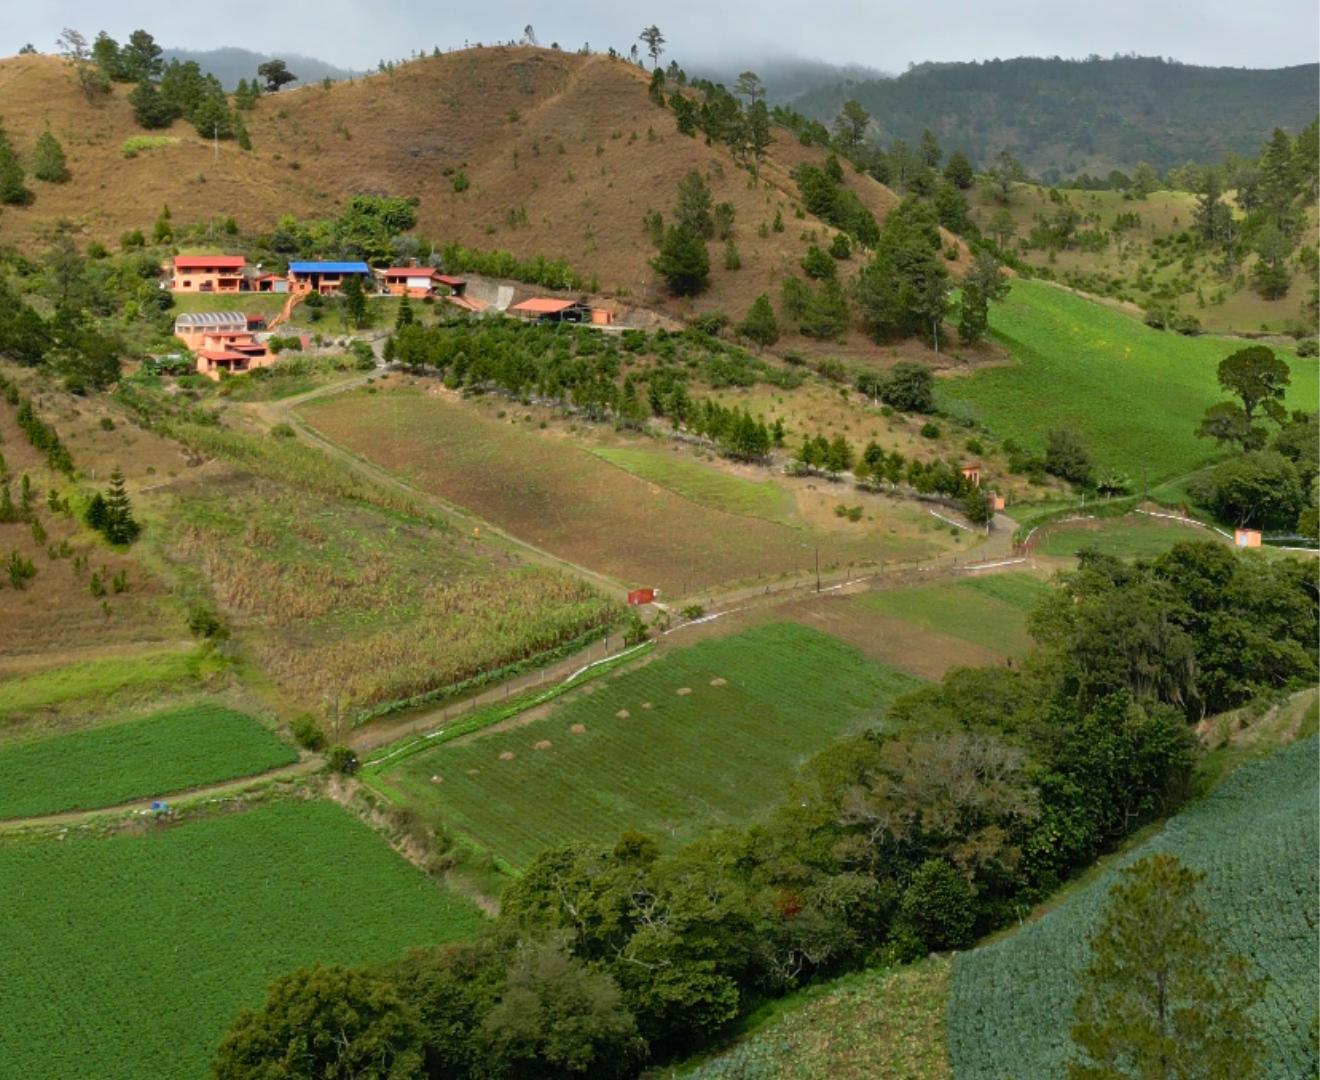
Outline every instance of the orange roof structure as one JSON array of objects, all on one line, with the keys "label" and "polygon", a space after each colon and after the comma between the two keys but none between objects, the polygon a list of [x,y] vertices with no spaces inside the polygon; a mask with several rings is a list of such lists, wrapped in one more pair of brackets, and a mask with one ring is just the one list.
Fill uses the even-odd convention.
[{"label": "orange roof structure", "polygon": [[532,298],[512,306],[508,310],[515,312],[522,312],[532,314],[555,314],[580,305],[576,301],[547,298]]}]

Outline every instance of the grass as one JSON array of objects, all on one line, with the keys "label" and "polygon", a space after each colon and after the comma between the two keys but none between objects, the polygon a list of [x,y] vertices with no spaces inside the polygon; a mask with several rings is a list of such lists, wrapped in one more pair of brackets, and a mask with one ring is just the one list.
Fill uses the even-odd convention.
[{"label": "grass", "polygon": [[344,714],[433,691],[494,668],[529,659],[613,622],[619,611],[611,601],[568,575],[522,564],[454,531],[366,505],[338,500],[255,477],[212,477],[162,497],[164,525],[157,531],[168,557],[209,593],[216,605],[251,644],[264,669],[309,707],[335,702]]},{"label": "grass", "polygon": [[137,157],[142,152],[176,145],[179,141],[177,137],[167,136],[158,136],[136,135],[126,139],[121,143],[120,148],[123,157],[130,159]]},{"label": "grass", "polygon": [[963,579],[957,581],[900,590],[881,590],[858,595],[851,603],[866,611],[875,611],[907,621],[921,628],[973,643],[1005,656],[1021,657],[1030,650],[1032,642],[1026,628],[1026,614],[1050,589],[1043,579],[1024,573],[1011,573]]},{"label": "grass", "polygon": [[7,781],[0,793],[0,818],[16,818],[113,805],[139,797],[163,794],[262,772],[297,761],[297,752],[250,716],[208,702],[159,711],[143,717],[93,729],[0,747],[0,769]]},{"label": "grass", "polygon": [[1038,920],[993,944],[956,957],[948,1015],[950,1052],[956,1074],[987,1078],[1060,1075],[1071,1050],[1068,1035],[1077,974],[1089,961],[1088,943],[1119,868],[1155,852],[1172,853],[1206,875],[1201,900],[1213,926],[1224,936],[1230,948],[1250,958],[1255,974],[1266,982],[1263,1001],[1255,1012],[1268,1046],[1263,1076],[1281,1079],[1315,1074],[1314,1020],[1320,1001],[1313,967],[1320,944],[1313,913],[1320,876],[1313,854],[1320,843],[1320,821],[1314,796],[1320,778],[1314,737],[1284,748],[1266,760],[1245,764],[1206,797],[1188,806],[1153,837],[1115,861],[1087,887],[1072,894]]},{"label": "grass", "polygon": [[194,682],[208,663],[203,654],[191,649],[145,652],[140,654],[83,660],[79,662],[0,681],[0,719],[81,699],[107,699],[124,691],[157,690]]},{"label": "grass", "polygon": [[239,1007],[260,1005],[270,980],[314,962],[358,964],[391,959],[412,945],[433,945],[476,932],[481,917],[468,903],[442,891],[340,807],[324,801],[287,801],[141,834],[0,844],[0,894],[6,897],[0,935],[6,977],[0,981],[0,1049],[6,1075],[42,1080],[91,1075],[103,1080],[190,1078],[204,1075],[209,1058]]},{"label": "grass", "polygon": [[[994,336],[1009,348],[1014,363],[939,383],[938,398],[942,408],[973,417],[1001,437],[1010,437],[1023,446],[1043,451],[1046,432],[1063,427],[1077,431],[1100,469],[1119,469],[1138,486],[1191,472],[1214,455],[1214,445],[1192,434],[1206,408],[1225,397],[1216,384],[1217,363],[1243,343],[1210,337],[1189,338],[1153,330],[1129,316],[1041,282],[1017,280],[1006,300],[991,307],[991,328]],[[1320,391],[1316,362],[1279,350],[1292,369],[1289,408],[1312,408]]]},{"label": "grass", "polygon": [[1176,543],[1187,541],[1219,540],[1218,535],[1210,530],[1160,521],[1140,516],[1128,516],[1095,523],[1067,523],[1048,529],[1037,549],[1038,553],[1054,556],[1071,557],[1084,548],[1094,548],[1105,554],[1121,558],[1148,558],[1162,554]]},{"label": "grass", "polygon": [[788,491],[772,480],[752,481],[703,465],[691,457],[663,451],[633,448],[599,447],[591,451],[599,457],[647,481],[669,489],[698,504],[738,515],[754,517],[796,526],[801,523],[794,512],[794,500]]},{"label": "grass", "polygon": [[[827,508],[828,528],[794,528],[777,521],[716,508],[619,468],[555,431],[542,432],[527,419],[532,414],[503,403],[463,402],[407,388],[376,393],[352,392],[306,403],[299,411],[324,436],[422,488],[462,506],[513,535],[559,557],[629,584],[659,587],[665,596],[687,595],[725,583],[773,577],[807,569],[813,562],[812,546],[819,542],[822,567],[914,557],[934,553],[943,542],[925,513],[876,501],[875,522],[839,524]],[[661,471],[688,492],[703,491],[710,500],[752,501],[760,514],[768,504],[769,491],[692,460]],[[864,502],[857,494],[820,495],[835,504],[843,497]]]},{"label": "grass", "polygon": [[745,821],[779,803],[796,766],[831,740],[880,722],[887,702],[916,685],[916,680],[869,660],[841,641],[796,624],[768,624],[731,637],[707,639],[595,684],[591,693],[567,699],[525,725],[438,747],[381,771],[378,781],[392,797],[440,812],[446,821],[510,865],[523,867],[546,846],[572,841],[611,842],[626,828],[642,829],[671,847],[722,825]]},{"label": "grass", "polygon": [[175,293],[171,315],[200,312],[239,311],[246,313],[273,316],[281,310],[287,298],[287,294],[245,292],[236,294],[204,293]]},{"label": "grass", "polygon": [[861,972],[818,986],[780,1004],[773,1020],[725,1051],[711,1057],[693,1069],[677,1072],[691,1080],[903,1080],[944,1080],[951,1075],[945,1045],[944,1016],[951,966],[949,960],[933,959],[902,968]]}]

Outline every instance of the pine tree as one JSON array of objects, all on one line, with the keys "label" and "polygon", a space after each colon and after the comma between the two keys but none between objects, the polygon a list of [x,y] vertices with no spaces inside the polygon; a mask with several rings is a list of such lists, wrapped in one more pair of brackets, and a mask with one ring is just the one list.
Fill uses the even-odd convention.
[{"label": "pine tree", "polygon": [[780,332],[770,298],[765,294],[761,294],[753,303],[739,329],[740,334],[764,347],[775,344],[779,340]]},{"label": "pine tree", "polygon": [[117,466],[111,475],[109,485],[104,499],[105,513],[105,522],[102,532],[112,544],[130,544],[137,538],[140,532],[140,527],[133,517],[129,498],[125,488],[125,481],[121,471]]},{"label": "pine tree", "polygon": [[33,162],[33,171],[36,178],[44,181],[60,183],[67,181],[70,177],[64,152],[60,144],[48,127],[38,138],[35,148]]},{"label": "pine tree", "polygon": [[173,238],[171,219],[171,213],[167,203],[165,204],[153,227],[153,241],[158,244],[171,242]]},{"label": "pine tree", "polygon": [[5,134],[0,129],[0,203],[12,205],[24,205],[30,200],[31,193],[24,184],[25,175],[23,168]]},{"label": "pine tree", "polygon": [[128,99],[133,111],[136,122],[142,127],[150,130],[169,126],[179,115],[177,108],[160,91],[154,83],[144,80],[130,93]]},{"label": "pine tree", "polygon": [[405,294],[401,299],[396,318],[395,329],[398,330],[405,326],[412,324],[414,320],[413,313],[408,298]]},{"label": "pine tree", "polygon": [[235,116],[234,123],[235,121],[236,140],[237,144],[241,150],[248,151],[252,151],[252,145],[251,140],[245,125],[240,117]]},{"label": "pine tree", "polygon": [[367,307],[361,279],[358,274],[350,274],[345,277],[342,290],[345,303],[347,317],[355,328],[360,329],[366,325],[367,319]]},{"label": "pine tree", "polygon": [[706,285],[710,267],[708,250],[700,233],[686,227],[676,225],[668,228],[658,256],[652,263],[653,268],[665,278],[669,292],[679,296],[694,295],[702,291]]},{"label": "pine tree", "polygon": [[1081,993],[1075,1005],[1072,1038],[1080,1053],[1067,1067],[1070,1080],[1159,1080],[1193,1076],[1206,1080],[1248,1080],[1261,1074],[1260,1061],[1263,1045],[1249,1011],[1260,998],[1261,985],[1249,975],[1246,959],[1229,954],[1196,901],[1195,889],[1204,876],[1185,867],[1173,856],[1158,853],[1122,870],[1091,943],[1092,959],[1080,980]]}]

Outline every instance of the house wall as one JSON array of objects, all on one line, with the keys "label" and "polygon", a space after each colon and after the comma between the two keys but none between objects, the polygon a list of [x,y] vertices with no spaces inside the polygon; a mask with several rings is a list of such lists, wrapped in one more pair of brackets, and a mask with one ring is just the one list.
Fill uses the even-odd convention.
[{"label": "house wall", "polygon": [[176,270],[172,274],[171,291],[183,293],[217,292],[234,293],[241,291],[245,281],[243,270]]}]

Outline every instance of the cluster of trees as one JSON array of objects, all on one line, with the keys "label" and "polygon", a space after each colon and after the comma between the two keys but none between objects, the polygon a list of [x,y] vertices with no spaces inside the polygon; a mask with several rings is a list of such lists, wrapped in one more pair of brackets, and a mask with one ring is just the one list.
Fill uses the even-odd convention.
[{"label": "cluster of trees", "polygon": [[[884,729],[841,740],[810,762],[778,811],[748,828],[725,830],[666,853],[648,836],[627,832],[611,847],[569,844],[543,852],[505,892],[499,917],[480,941],[414,952],[396,963],[361,970],[321,969],[295,973],[273,984],[265,1006],[239,1016],[216,1055],[218,1077],[256,1077],[297,1046],[323,1070],[353,1065],[360,1075],[406,1077],[563,1075],[635,1076],[646,1063],[689,1052],[711,1041],[753,1003],[869,961],[914,959],[933,949],[961,948],[1012,920],[1142,824],[1176,804],[1190,778],[1194,744],[1187,721],[1203,708],[1315,677],[1316,596],[1305,568],[1236,554],[1216,544],[1183,544],[1149,565],[1128,566],[1090,553],[1030,621],[1038,647],[1021,668],[963,669],[896,702]],[[1238,655],[1239,634],[1270,647],[1270,656]]]},{"label": "cluster of trees", "polygon": [[664,278],[668,290],[675,296],[691,296],[703,291],[707,284],[711,261],[705,241],[716,236],[732,245],[734,209],[730,202],[713,205],[710,190],[700,172],[694,169],[688,172],[679,183],[672,224],[665,228],[662,215],[655,213],[648,215],[644,222],[660,251],[651,266]]},{"label": "cluster of trees", "polygon": [[[1265,299],[1281,299],[1289,291],[1291,276],[1286,263],[1303,237],[1303,204],[1315,201],[1320,179],[1320,122],[1317,118],[1293,139],[1277,127],[1255,162],[1231,160],[1223,170],[1208,168],[1202,172],[1193,219],[1194,230],[1205,248],[1222,254],[1224,275],[1232,277],[1244,255],[1253,251],[1258,256],[1253,276],[1253,285]],[[1236,190],[1235,200],[1244,217],[1238,220],[1222,196],[1229,185]]]},{"label": "cluster of trees", "polygon": [[[74,470],[73,463],[66,446],[62,443],[55,428],[44,421],[37,415],[30,400],[21,396],[18,385],[12,380],[0,375],[0,392],[7,404],[16,408],[16,421],[30,444],[45,456],[48,464],[51,468],[71,476]],[[0,457],[0,475],[4,474],[6,470]]]},{"label": "cluster of trees", "polygon": [[[66,231],[60,231],[44,257],[37,261],[14,256],[7,262],[18,270],[14,280],[25,287],[23,293],[0,276],[0,355],[26,367],[40,367],[63,377],[67,388],[76,392],[107,387],[118,379],[122,345],[116,337],[102,328],[103,321],[113,314],[126,319],[158,315],[171,298],[156,286],[160,266],[142,255],[89,259],[80,253]],[[53,312],[44,317],[27,301],[27,291],[44,298]]]},{"label": "cluster of trees", "polygon": [[[739,75],[732,92],[723,86],[704,79],[693,80],[690,84],[681,69],[671,63],[667,72],[655,65],[649,91],[652,100],[663,108],[666,104],[673,110],[679,133],[694,136],[700,130],[709,142],[718,142],[729,146],[735,158],[759,180],[759,168],[773,139],[771,115],[766,103],[766,88],[755,72],[745,71]],[[702,94],[699,101],[684,90],[689,86]],[[666,87],[672,81],[676,88],[666,97]]]},{"label": "cluster of trees", "polygon": [[[518,397],[529,396],[575,407],[591,419],[614,419],[628,426],[639,426],[651,415],[670,418],[675,427],[687,425],[698,434],[708,435],[729,454],[749,459],[764,456],[772,438],[764,424],[731,410],[712,410],[713,401],[703,407],[688,395],[689,378],[698,377],[713,388],[753,385],[759,381],[793,382],[746,351],[692,327],[680,333],[629,331],[619,341],[580,326],[455,319],[428,326],[415,318],[397,328],[385,344],[385,359],[411,366],[436,368],[449,385],[494,389]],[[645,372],[624,375],[624,354],[651,353],[656,363]]]},{"label": "cluster of trees", "polygon": [[[1317,455],[1320,444],[1320,423],[1317,412],[1288,411],[1283,404],[1291,379],[1289,365],[1266,346],[1248,346],[1224,358],[1217,371],[1220,388],[1237,398],[1210,406],[1197,429],[1197,436],[1215,439],[1219,445],[1234,447],[1236,455],[1193,483],[1193,493],[1221,519],[1239,526],[1295,530],[1304,535],[1317,538],[1317,504],[1316,483],[1320,470]],[[1273,424],[1273,439],[1270,430],[1260,420]]]}]

